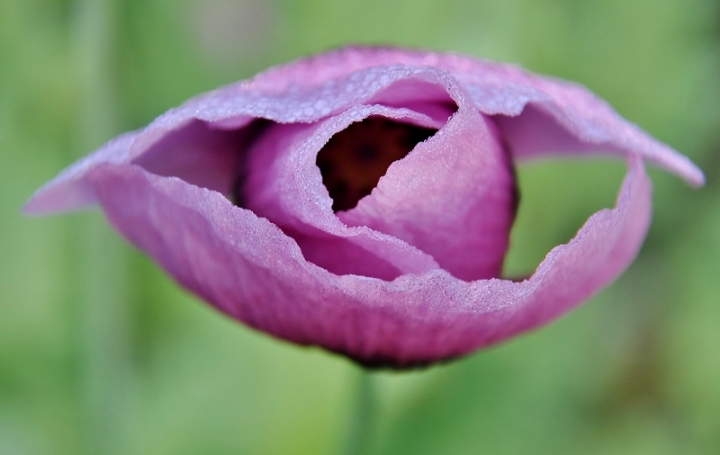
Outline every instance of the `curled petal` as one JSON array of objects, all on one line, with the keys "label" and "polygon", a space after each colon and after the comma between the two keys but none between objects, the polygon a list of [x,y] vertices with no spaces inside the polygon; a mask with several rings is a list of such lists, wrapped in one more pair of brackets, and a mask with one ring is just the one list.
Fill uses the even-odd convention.
[{"label": "curled petal", "polygon": [[299,243],[307,259],[337,274],[353,274],[388,279],[393,279],[405,273],[420,273],[438,267],[436,261],[429,255],[398,238],[364,226],[349,227],[338,219],[331,209],[332,201],[322,181],[320,170],[316,164],[317,153],[333,134],[343,130],[350,124],[372,115],[381,115],[387,118],[404,119],[421,126],[441,126],[427,116],[403,109],[393,109],[380,106],[361,106],[317,124],[274,125],[260,138],[249,153],[247,168],[248,180],[244,186],[243,206],[270,220]]},{"label": "curled petal", "polygon": [[153,256],[180,283],[227,314],[261,330],[298,343],[319,345],[345,354],[365,364],[408,367],[456,357],[543,324],[578,305],[621,273],[636,256],[649,225],[651,188],[641,161],[633,157],[615,209],[599,211],[588,220],[573,240],[552,250],[530,279],[519,283],[496,279],[467,283],[438,268],[419,275],[408,274],[391,281],[352,275],[337,276],[305,260],[297,244],[272,223],[233,205],[219,193],[188,185],[176,178],[153,175],[138,166],[101,166],[92,171],[90,179],[109,219],[130,241]]},{"label": "curled petal", "polygon": [[39,190],[25,207],[26,213],[37,214],[80,209],[96,201],[83,179],[86,172],[100,163],[130,163],[163,142],[166,138],[198,121],[217,130],[236,130],[244,128],[257,118],[283,123],[311,123],[364,103],[403,107],[446,99],[449,92],[455,100],[466,94],[481,113],[493,117],[514,156],[519,160],[551,153],[605,153],[629,155],[636,154],[681,176],[693,185],[703,185],[703,173],[687,158],[654,139],[620,116],[603,101],[579,85],[528,73],[517,66],[479,60],[457,55],[383,48],[351,47],[304,59],[268,70],[249,80],[229,85],[196,97],[159,117],[142,131],[120,136],[61,174]]},{"label": "curled petal", "polygon": [[700,186],[704,183],[703,173],[688,159],[651,137],[616,113],[608,104],[578,84],[532,74],[514,65],[485,61],[454,54],[442,54],[386,48],[350,47],[304,59],[269,70],[256,76],[252,83],[253,87],[274,92],[281,92],[291,87],[301,87],[305,89],[325,83],[330,80],[342,80],[352,74],[374,68],[402,65],[437,68],[450,72],[469,93],[481,113],[499,117],[501,130],[518,158],[530,158],[549,153],[596,153],[637,154],[662,167],[681,176],[693,185]]},{"label": "curled petal", "polygon": [[418,144],[413,152],[403,159],[392,164],[371,194],[360,201],[354,209],[338,214],[339,219],[352,226],[365,226],[404,240],[432,256],[443,269],[464,280],[470,280],[499,277],[508,246],[510,230],[514,221],[517,196],[512,166],[495,133],[494,125],[475,111],[461,106],[459,110],[442,130],[425,142]]}]

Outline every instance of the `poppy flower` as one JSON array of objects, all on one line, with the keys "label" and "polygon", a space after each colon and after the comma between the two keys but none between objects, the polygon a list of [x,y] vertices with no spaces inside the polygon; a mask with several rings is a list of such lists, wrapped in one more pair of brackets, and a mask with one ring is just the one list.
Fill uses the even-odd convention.
[{"label": "poppy flower", "polygon": [[[177,282],[225,314],[255,328],[291,342],[320,346],[370,366],[411,367],[457,357],[545,324],[580,304],[615,279],[634,259],[646,235],[651,216],[651,186],[644,168],[644,160],[676,173],[692,185],[703,185],[704,176],[689,160],[622,118],[607,104],[577,84],[531,74],[515,66],[452,55],[399,49],[351,47],[322,54],[270,69],[254,77],[199,96],[162,115],[144,129],[119,136],[75,164],[37,191],[25,208],[26,213],[39,214],[75,210],[99,204],[114,227],[132,243],[155,259]],[[554,247],[530,277],[519,282],[502,278],[502,266],[518,201],[514,166],[526,160],[550,155],[583,156],[601,154],[623,158],[629,167],[614,208],[594,213],[569,243]]]}]

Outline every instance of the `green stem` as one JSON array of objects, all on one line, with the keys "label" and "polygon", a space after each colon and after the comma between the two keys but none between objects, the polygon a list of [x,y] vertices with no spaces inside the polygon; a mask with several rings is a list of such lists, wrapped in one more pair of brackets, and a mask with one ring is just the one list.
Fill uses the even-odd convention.
[{"label": "green stem", "polygon": [[377,401],[374,381],[375,383],[374,373],[370,372],[364,368],[360,368],[357,380],[357,385],[354,408],[349,427],[348,437],[344,453],[347,455],[361,455],[367,453],[370,447],[372,439],[374,426],[374,417],[376,413]]},{"label": "green stem", "polygon": [[[83,441],[85,454],[117,455],[127,453],[132,399],[130,324],[126,249],[108,227],[98,211],[79,217],[76,222],[82,224],[75,237],[78,251],[80,323],[81,336],[79,353],[81,367],[80,386],[83,416]],[[74,147],[79,155],[84,155],[117,133],[117,105],[114,98],[114,87],[112,74],[116,20],[114,12],[115,0],[75,0],[72,25],[74,54],[78,80],[82,88],[81,110]]]}]

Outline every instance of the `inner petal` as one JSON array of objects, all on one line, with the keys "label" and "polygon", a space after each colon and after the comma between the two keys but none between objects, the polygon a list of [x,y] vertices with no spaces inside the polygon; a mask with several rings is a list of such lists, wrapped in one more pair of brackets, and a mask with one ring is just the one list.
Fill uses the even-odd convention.
[{"label": "inner petal", "polygon": [[432,256],[441,267],[458,278],[468,281],[500,277],[511,227],[514,220],[517,196],[512,164],[492,121],[471,108],[461,107],[437,134],[416,146],[410,154],[390,167],[371,194],[359,201],[355,208],[335,214],[347,226],[364,226],[402,240]]},{"label": "inner petal", "polygon": [[379,117],[370,117],[358,122],[354,123],[344,130],[334,135],[318,153],[316,163],[321,172],[323,182],[333,201],[332,208],[334,212],[344,211],[354,208],[361,199],[370,194],[392,163],[405,157],[416,145],[432,136],[437,130],[398,122]]},{"label": "inner petal", "polygon": [[[392,280],[403,274],[416,274],[439,268],[437,262],[428,254],[402,240],[364,226],[349,227],[336,216],[343,212],[333,213],[331,199],[317,163],[317,154],[333,137],[353,124],[372,116],[392,119],[399,123],[410,123],[430,129],[436,129],[443,126],[428,116],[405,109],[360,105],[333,117],[311,124],[271,124],[258,137],[248,150],[235,186],[235,200],[242,203],[242,208],[269,220],[297,242],[306,260],[338,275],[352,274],[388,280]],[[389,172],[396,165],[404,160],[389,167]]]}]

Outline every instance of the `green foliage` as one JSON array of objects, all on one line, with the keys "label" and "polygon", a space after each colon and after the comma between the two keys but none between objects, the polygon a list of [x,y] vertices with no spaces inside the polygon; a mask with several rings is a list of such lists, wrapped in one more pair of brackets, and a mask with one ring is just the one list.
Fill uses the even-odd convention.
[{"label": "green foliage", "polygon": [[[0,454],[221,454],[336,453],[351,422],[356,369],[345,360],[320,351],[292,346],[231,322],[176,288],[151,262],[112,233],[98,212],[36,220],[22,217],[18,210],[34,189],[70,162],[119,132],[138,127],[192,95],[249,76],[270,65],[349,43],[380,43],[453,51],[518,63],[534,71],[577,80],[608,100],[624,115],[695,160],[708,173],[709,186],[697,193],[675,178],[654,171],[656,219],[640,258],[624,277],[589,304],[547,328],[448,365],[410,373],[379,373],[372,379],[379,391],[371,451],[380,454],[550,453],[557,454],[720,453],[720,279],[720,188],[717,184],[720,152],[716,131],[720,118],[720,41],[717,3],[710,0],[658,0],[586,2],[571,0],[480,2],[468,0],[337,1],[239,0],[5,0],[0,3],[0,361]],[[612,204],[624,169],[615,163],[551,163],[518,169],[524,197],[507,267],[512,275],[529,272],[556,243],[567,241],[592,211]]]}]

